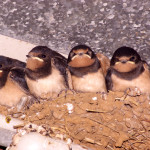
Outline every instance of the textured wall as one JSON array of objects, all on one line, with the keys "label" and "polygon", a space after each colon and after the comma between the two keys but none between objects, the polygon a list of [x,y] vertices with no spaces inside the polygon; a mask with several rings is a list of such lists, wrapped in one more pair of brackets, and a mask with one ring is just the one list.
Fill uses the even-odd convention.
[{"label": "textured wall", "polygon": [[36,1],[28,0],[1,0],[0,11],[0,33],[14,38],[23,40],[34,44],[41,45],[46,45],[53,49],[63,53],[68,54],[68,53],[72,47],[78,44],[86,44],[93,48],[93,50],[98,51],[104,52],[107,56],[111,56],[115,49],[119,47],[124,45],[132,47],[139,51],[144,57],[146,59],[150,61],[150,0],[34,0]]}]

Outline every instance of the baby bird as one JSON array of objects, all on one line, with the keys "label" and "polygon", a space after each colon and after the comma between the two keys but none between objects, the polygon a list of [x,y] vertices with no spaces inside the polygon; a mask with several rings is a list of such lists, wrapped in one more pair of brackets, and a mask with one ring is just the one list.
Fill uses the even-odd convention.
[{"label": "baby bird", "polygon": [[27,57],[26,70],[25,68],[26,76],[26,81],[30,91],[34,96],[40,99],[48,99],[57,97],[61,91],[66,89],[68,86],[68,81],[66,68],[67,66],[67,61],[65,57],[58,53],[45,46],[36,46],[28,53]]},{"label": "baby bird", "polygon": [[102,68],[101,63],[95,54],[91,49],[91,48],[85,45],[80,45],[73,47],[69,54],[67,62],[68,64],[68,68],[70,72],[72,81],[72,87],[75,91],[84,92],[106,92],[105,78],[103,72]]},{"label": "baby bird", "polygon": [[110,67],[107,73],[106,78],[106,82],[107,88],[108,90],[117,91],[124,91],[129,88],[133,89],[137,88],[143,93],[150,93],[150,73],[149,68],[146,62],[141,60],[141,58],[139,54],[133,49],[129,47],[125,47],[125,46],[117,49],[114,53],[112,58],[110,62]]},{"label": "baby bird", "polygon": [[23,106],[28,100],[29,93],[28,89],[27,84],[26,84],[24,76],[25,76],[24,71],[23,72],[22,68],[14,68],[10,69],[9,67],[5,67],[1,66],[0,69],[0,104],[8,107],[12,107],[18,105],[18,107],[25,107]]},{"label": "baby bird", "polygon": [[4,56],[0,55],[0,65],[4,64],[2,65],[5,66],[6,68],[6,66],[10,68],[14,67],[18,67],[25,68],[26,64],[25,62],[19,61],[19,60]]}]

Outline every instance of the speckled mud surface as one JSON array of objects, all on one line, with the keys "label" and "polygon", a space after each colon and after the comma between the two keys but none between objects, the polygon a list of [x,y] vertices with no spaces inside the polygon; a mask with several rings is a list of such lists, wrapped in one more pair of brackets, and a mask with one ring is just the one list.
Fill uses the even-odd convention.
[{"label": "speckled mud surface", "polygon": [[143,58],[147,60],[150,64],[150,8],[150,4],[149,0],[90,0],[60,0],[39,0],[35,1],[27,0],[5,0],[1,1],[0,10],[0,33],[14,38],[19,39],[33,43],[39,45],[46,45],[55,50],[63,53],[68,54],[71,48],[78,44],[86,44],[92,47],[96,51],[101,51],[105,54],[110,57],[113,52],[119,47],[125,45],[134,48],[139,51]]},{"label": "speckled mud surface", "polygon": [[150,101],[148,96],[144,95],[137,96],[131,97],[121,92],[114,92],[116,93],[110,91],[106,99],[102,98],[101,94],[91,93],[87,93],[69,94],[64,98],[64,94],[52,101],[43,101],[39,104],[33,104],[29,109],[19,113],[14,110],[9,110],[2,106],[0,108],[1,112],[7,116],[11,116],[16,117],[25,121],[26,123],[31,122],[39,125],[43,125],[51,128],[50,136],[60,138],[64,140],[68,138],[72,139],[73,142],[93,149],[94,150],[110,150],[114,149],[119,150],[133,149],[137,150],[150,149]]}]

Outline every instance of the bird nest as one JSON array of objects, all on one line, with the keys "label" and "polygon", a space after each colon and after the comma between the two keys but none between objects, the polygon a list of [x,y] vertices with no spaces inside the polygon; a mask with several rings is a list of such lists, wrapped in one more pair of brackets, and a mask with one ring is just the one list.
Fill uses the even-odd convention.
[{"label": "bird nest", "polygon": [[50,130],[49,135],[52,137],[56,137],[65,140],[69,138],[75,143],[84,146],[88,147],[94,150],[102,150],[104,149],[109,150],[116,149],[120,150],[125,149],[150,149],[150,103],[149,96],[145,95],[141,95],[129,96],[128,93],[118,92],[112,92],[111,90],[107,96],[102,95],[98,93],[77,93],[73,94],[68,92],[66,96],[63,92],[57,99],[50,101],[41,101],[41,103],[36,103],[32,105],[29,109],[18,112],[14,109],[8,109],[2,106],[0,108],[2,114],[9,116],[15,117],[22,120],[26,123],[33,123],[39,125],[44,125]]}]

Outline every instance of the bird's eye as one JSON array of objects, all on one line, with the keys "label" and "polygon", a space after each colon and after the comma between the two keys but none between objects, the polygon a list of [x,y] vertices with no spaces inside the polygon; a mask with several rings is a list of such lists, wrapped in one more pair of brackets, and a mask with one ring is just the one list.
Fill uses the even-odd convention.
[{"label": "bird's eye", "polygon": [[133,55],[130,59],[130,61],[134,61],[136,59]]},{"label": "bird's eye", "polygon": [[38,56],[40,57],[38,58],[46,58],[46,55],[42,54]]},{"label": "bird's eye", "polygon": [[46,58],[46,54],[45,56],[43,53],[42,58]]}]

